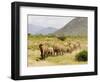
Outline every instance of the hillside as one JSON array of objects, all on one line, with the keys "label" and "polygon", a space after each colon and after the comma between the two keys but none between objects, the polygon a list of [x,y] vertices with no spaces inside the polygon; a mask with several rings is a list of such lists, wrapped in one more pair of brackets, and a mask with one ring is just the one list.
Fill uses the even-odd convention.
[{"label": "hillside", "polygon": [[87,17],[77,17],[68,23],[63,27],[55,32],[54,31],[54,35],[60,36],[64,35],[71,36],[78,36],[76,35],[83,36],[87,36],[88,29],[87,31],[88,27],[88,22],[86,21],[88,21]]}]

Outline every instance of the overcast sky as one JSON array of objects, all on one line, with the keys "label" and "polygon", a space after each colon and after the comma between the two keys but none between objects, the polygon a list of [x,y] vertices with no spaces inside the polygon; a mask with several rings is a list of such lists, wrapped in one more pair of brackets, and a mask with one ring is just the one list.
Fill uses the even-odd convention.
[{"label": "overcast sky", "polygon": [[28,18],[28,24],[38,25],[44,27],[51,27],[60,29],[61,28],[70,21],[76,17],[69,17],[65,16],[67,17],[63,16],[44,16],[40,15],[42,16],[36,15],[29,15]]}]

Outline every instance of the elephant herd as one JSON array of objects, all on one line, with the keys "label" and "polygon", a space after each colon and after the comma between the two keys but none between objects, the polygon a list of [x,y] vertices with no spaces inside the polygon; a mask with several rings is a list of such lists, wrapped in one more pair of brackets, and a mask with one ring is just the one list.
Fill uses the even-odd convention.
[{"label": "elephant herd", "polygon": [[66,53],[71,53],[75,50],[79,48],[81,48],[80,43],[78,42],[67,42],[63,44],[58,43],[52,44],[48,44],[51,46],[49,46],[45,43],[41,43],[40,42],[39,47],[41,54],[41,59],[44,59],[49,56],[53,56],[64,55]]}]

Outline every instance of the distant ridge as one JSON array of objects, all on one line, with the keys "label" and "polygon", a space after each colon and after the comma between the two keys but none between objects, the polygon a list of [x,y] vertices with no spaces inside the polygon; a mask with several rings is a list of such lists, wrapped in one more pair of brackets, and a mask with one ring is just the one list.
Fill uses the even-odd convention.
[{"label": "distant ridge", "polygon": [[49,28],[44,28],[38,31],[36,34],[40,34],[45,35],[55,33],[53,32],[57,31],[57,29],[52,27],[47,27]]},{"label": "distant ridge", "polygon": [[40,30],[44,28],[46,28],[38,25],[30,24],[28,24],[28,33],[29,33],[33,35],[35,34]]},{"label": "distant ridge", "polygon": [[63,27],[52,34],[59,36],[65,35],[66,36],[87,36],[88,28],[88,18],[86,17],[76,17],[76,18],[72,20]]}]

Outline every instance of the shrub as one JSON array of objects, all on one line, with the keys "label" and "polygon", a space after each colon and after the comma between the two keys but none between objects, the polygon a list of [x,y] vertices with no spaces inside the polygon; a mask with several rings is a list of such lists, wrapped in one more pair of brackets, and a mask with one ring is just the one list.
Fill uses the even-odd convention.
[{"label": "shrub", "polygon": [[51,38],[56,37],[54,35],[50,34],[47,35],[48,38]]},{"label": "shrub", "polygon": [[84,50],[80,52],[75,56],[75,59],[78,61],[87,61],[88,59],[88,52],[85,50]]},{"label": "shrub", "polygon": [[56,38],[61,39],[59,40],[63,41],[67,38],[64,36],[60,36]]}]

